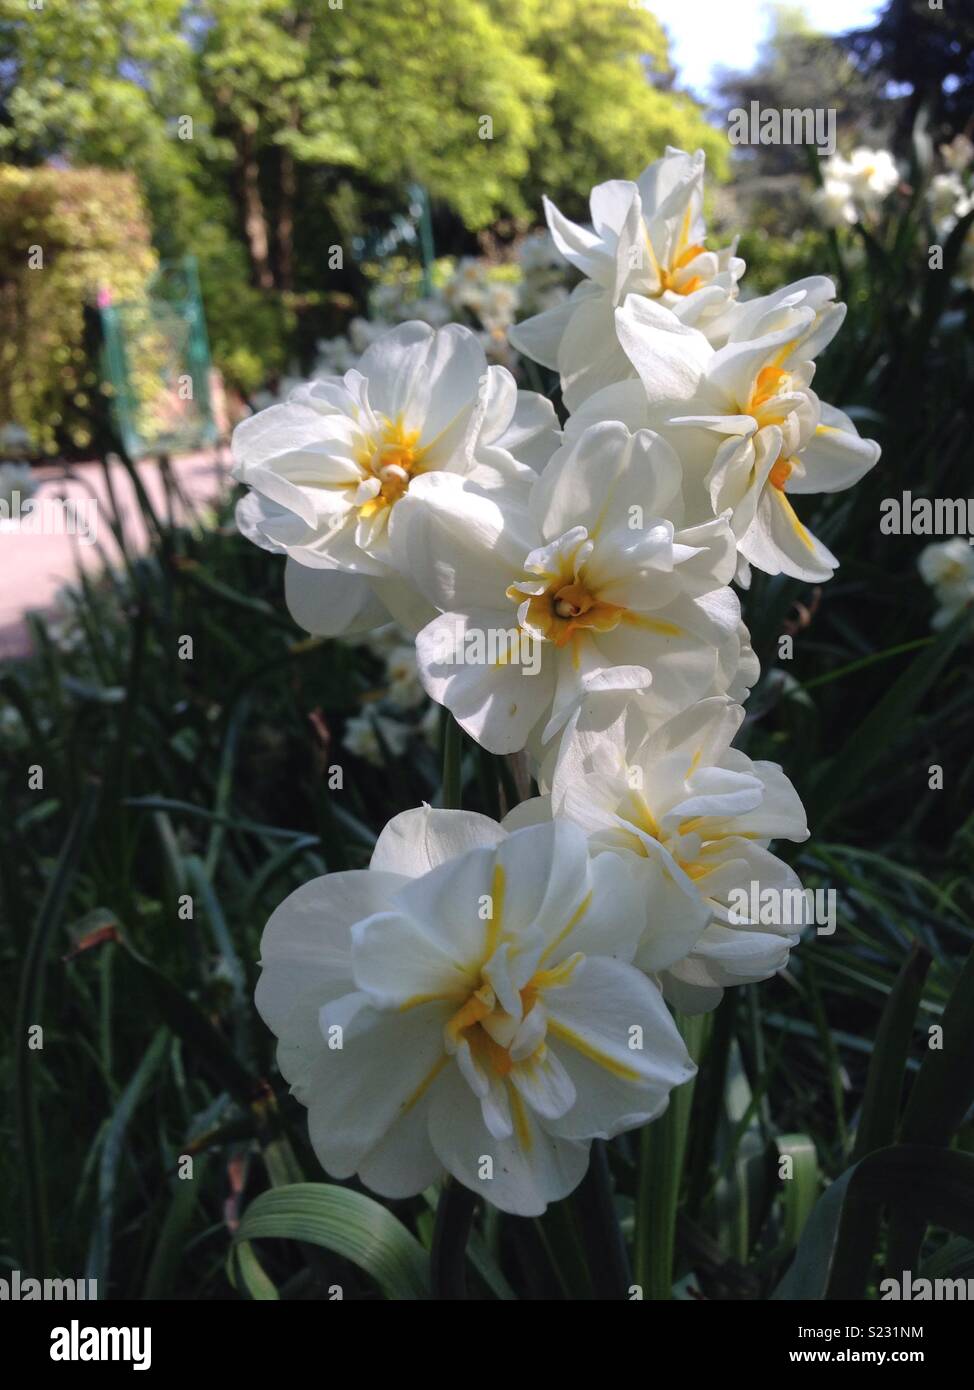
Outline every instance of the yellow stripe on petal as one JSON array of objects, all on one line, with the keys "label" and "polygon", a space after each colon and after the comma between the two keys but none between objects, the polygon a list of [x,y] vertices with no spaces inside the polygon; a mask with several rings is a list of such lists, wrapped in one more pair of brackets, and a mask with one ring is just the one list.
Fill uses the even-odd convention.
[{"label": "yellow stripe on petal", "polygon": [[662,291],[664,280],[664,274],[661,268],[651,239],[644,226],[644,239],[650,258],[650,267],[660,285],[661,292]]},{"label": "yellow stripe on petal", "polygon": [[683,629],[676,625],[665,621],[651,618],[643,614],[637,613],[627,609],[622,616],[622,622],[638,627],[644,630],[667,636],[683,636]]},{"label": "yellow stripe on petal", "polygon": [[530,1152],[532,1145],[532,1138],[528,1118],[523,1100],[516,1087],[511,1085],[509,1089],[510,1104],[515,1131],[518,1141],[525,1152]]},{"label": "yellow stripe on petal", "polygon": [[444,1054],[437,1061],[423,1080],[406,1101],[402,1108],[401,1114],[407,1114],[418,1102],[428,1090],[450,1059],[448,1055]]},{"label": "yellow stripe on petal", "polygon": [[488,922],[485,945],[485,959],[489,960],[496,950],[501,938],[504,907],[504,899],[506,883],[505,873],[502,865],[495,863],[491,887],[491,916]]},{"label": "yellow stripe on petal", "polygon": [[544,950],[539,958],[539,967],[547,960],[578,924],[587,912],[591,904],[593,894],[591,889],[562,930],[549,944]]},{"label": "yellow stripe on petal", "polygon": [[692,222],[693,210],[692,199],[686,205],[683,219],[677,243],[678,249],[686,248],[689,239]]},{"label": "yellow stripe on petal", "polygon": [[808,549],[814,552],[815,548],[814,542],[810,534],[800,521],[785,493],[777,488],[773,488],[771,495],[780,502],[789,523],[797,536]]},{"label": "yellow stripe on petal", "polygon": [[466,997],[466,992],[461,989],[456,991],[442,992],[435,992],[424,994],[419,994],[409,997],[398,1006],[398,1011],[403,1012],[428,1003],[440,1001],[455,1001]]},{"label": "yellow stripe on petal", "polygon": [[627,1066],[601,1050],[561,1022],[553,1017],[548,1017],[548,1031],[556,1036],[583,1055],[619,1079],[636,1082],[641,1079],[640,1072]]}]

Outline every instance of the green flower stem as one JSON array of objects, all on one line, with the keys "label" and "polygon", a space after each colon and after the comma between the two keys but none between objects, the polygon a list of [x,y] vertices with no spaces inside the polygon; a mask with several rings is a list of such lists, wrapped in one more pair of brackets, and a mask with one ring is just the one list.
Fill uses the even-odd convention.
[{"label": "green flower stem", "polygon": [[435,1300],[465,1300],[467,1296],[465,1273],[466,1248],[471,1230],[476,1199],[474,1194],[452,1178],[448,1178],[442,1187],[436,1210],[430,1259],[431,1294]]},{"label": "green flower stem", "polygon": [[628,1256],[615,1208],[605,1142],[595,1139],[592,1144],[588,1172],[571,1200],[586,1255],[594,1296],[598,1300],[627,1300],[632,1279]]},{"label": "green flower stem", "polygon": [[[672,1298],[677,1211],[686,1152],[688,1127],[694,1087],[693,1081],[673,1090],[667,1109],[661,1117],[644,1127],[641,1136],[635,1231],[635,1283],[641,1287],[643,1300],[667,1301]],[[678,1017],[677,1021],[694,1061],[699,1057],[706,1016]]]}]

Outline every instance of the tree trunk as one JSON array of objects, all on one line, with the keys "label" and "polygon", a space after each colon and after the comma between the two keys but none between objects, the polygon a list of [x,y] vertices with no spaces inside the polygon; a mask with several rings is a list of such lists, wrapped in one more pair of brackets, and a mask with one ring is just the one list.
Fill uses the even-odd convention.
[{"label": "tree trunk", "polygon": [[268,227],[259,181],[259,165],[254,131],[241,124],[234,135],[241,184],[244,230],[251,261],[255,283],[262,289],[269,290],[275,287],[274,273],[270,261]]},{"label": "tree trunk", "polygon": [[297,188],[296,164],[292,152],[286,145],[282,145],[280,151],[280,197],[277,224],[277,239],[278,282],[281,290],[287,292],[294,289],[294,211]]}]

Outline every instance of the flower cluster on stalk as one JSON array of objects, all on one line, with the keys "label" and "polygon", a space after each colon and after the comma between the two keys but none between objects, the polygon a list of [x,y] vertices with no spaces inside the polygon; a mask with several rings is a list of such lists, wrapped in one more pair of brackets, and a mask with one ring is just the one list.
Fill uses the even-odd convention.
[{"label": "flower cluster on stalk", "polygon": [[393,1199],[418,1193],[447,1172],[505,1212],[535,1216],[581,1182],[591,1142],[652,1121],[696,1070],[669,1006],[688,1013],[714,1009],[726,988],[767,978],[785,966],[797,931],[730,910],[750,886],[792,892],[801,885],[772,845],[808,837],[802,802],[783,770],[732,746],[758,671],[734,582],[746,589],[753,569],[821,583],[839,562],[807,526],[806,496],[849,488],[877,461],[879,449],[812,389],[816,360],[843,323],[832,282],[817,275],[751,300],[740,296],[744,266],[733,245],[711,250],[703,217],[703,155],[670,150],[633,182],[614,180],[591,191],[592,226],[575,225],[546,202],[550,238],[582,283],[510,333],[516,350],[557,374],[567,419],[489,358],[474,331],[407,321],[370,343],[354,370],[313,381],[238,427],[234,438],[240,529],[257,544],[286,556],[286,600],[298,624],[319,636],[365,632],[393,619],[415,638],[416,671],[424,689],[486,751],[527,758],[540,795],[511,808],[502,823],[469,811],[421,807],[395,816],[381,833],[368,869],[328,874],[303,886],[276,909],[264,932],[257,1008],[278,1039],[279,1068],[308,1113],[312,1143],[325,1169]]}]

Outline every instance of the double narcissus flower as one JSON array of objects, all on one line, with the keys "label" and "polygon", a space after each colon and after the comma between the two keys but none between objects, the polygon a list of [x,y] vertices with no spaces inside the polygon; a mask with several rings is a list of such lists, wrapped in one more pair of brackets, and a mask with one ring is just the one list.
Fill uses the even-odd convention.
[{"label": "double narcissus flower", "polygon": [[934,629],[943,629],[966,609],[974,605],[974,547],[964,538],[958,537],[949,541],[930,544],[923,549],[918,560],[918,568],[922,578],[933,590],[939,605],[931,624]]},{"label": "double narcissus flower", "polygon": [[338,1179],[357,1175],[368,1187],[392,1199],[417,1194],[446,1172],[505,1212],[532,1217],[574,1189],[585,1173],[590,1141],[641,1125],[664,1110],[671,1089],[693,1076],[693,1064],[656,984],[633,965],[643,918],[633,878],[611,852],[590,861],[583,831],[565,821],[510,832],[481,815],[424,808],[394,817],[379,837],[369,870],[330,874],[295,891],[272,915],[262,940],[257,1009],[279,1040],[278,1062],[296,1097],[308,1108],[311,1141],[324,1168]]},{"label": "double narcissus flower", "polygon": [[648,166],[635,182],[616,180],[598,185],[591,192],[592,229],[580,226],[563,216],[547,198],[543,203],[552,238],[567,262],[586,277],[566,302],[522,322],[509,335],[518,351],[560,373],[564,401],[573,410],[598,389],[633,375],[618,339],[613,311],[634,293],[665,308],[683,322],[694,325],[718,343],[726,336],[726,312],[745,267],[732,246],[719,251],[707,250],[703,212],[704,153],[699,150],[692,155],[668,147],[665,157]]},{"label": "double narcissus flower", "polygon": [[[826,277],[812,277],[737,308],[730,340],[716,351],[701,333],[685,328],[644,300],[631,296],[617,313],[618,334],[641,380],[644,396],[624,387],[630,414],[665,436],[678,452],[685,470],[684,489],[690,516],[728,513],[740,556],[737,578],[747,584],[750,564],[766,572],[818,583],[831,577],[838,561],[799,518],[791,497],[844,490],[859,480],[879,460],[879,445],[860,437],[848,415],[820,401],[811,388],[816,356],[840,327],[845,307],[834,303],[834,286]],[[588,401],[585,416],[608,407],[609,400]],[[620,411],[624,405],[617,386],[613,405]]]},{"label": "double narcissus flower", "polygon": [[770,894],[794,893],[802,888],[796,873],[769,850],[772,839],[803,841],[809,837],[805,813],[794,787],[777,764],[752,760],[731,745],[744,717],[743,709],[725,697],[711,697],[651,730],[637,707],[618,698],[590,705],[573,718],[562,741],[550,797],[552,814],[569,818],[587,831],[591,851],[611,850],[630,858],[645,907],[645,929],[634,961],[659,977],[667,998],[687,1014],[715,1008],[726,986],[765,979],[783,967],[799,936],[786,912],[777,925],[751,919],[740,904],[761,902]]},{"label": "double narcissus flower", "polygon": [[539,476],[524,506],[513,494],[484,492],[459,478],[437,475],[419,479],[402,505],[395,546],[396,561],[440,614],[417,635],[418,667],[427,690],[484,748],[505,753],[553,739],[586,694],[596,691],[653,688],[656,698],[670,713],[711,692],[722,644],[739,632],[740,608],[727,584],[735,568],[734,540],[723,518],[684,527],[680,461],[666,442],[646,430],[632,434],[620,423],[605,422],[587,429],[574,443],[559,450]]},{"label": "double narcissus flower", "polygon": [[549,402],[531,392],[519,392],[507,369],[489,366],[475,333],[457,324],[437,330],[415,320],[395,328],[365,349],[358,368],[340,377],[318,379],[294,391],[286,404],[275,405],[244,421],[233,433],[234,476],[251,490],[238,506],[237,521],[242,532],[263,548],[287,554],[286,595],[294,619],[309,632],[325,635],[361,630],[395,618],[414,631],[429,615],[406,575],[397,574],[389,558],[398,505],[417,478],[441,471],[463,476],[487,491],[504,486],[523,489],[557,445],[557,422]]},{"label": "double narcissus flower", "polygon": [[813,204],[826,225],[836,227],[857,221],[862,212],[872,213],[879,205],[898,185],[900,178],[895,161],[889,151],[857,148],[848,159],[837,153],[831,156],[824,165],[822,186],[813,194]]}]

